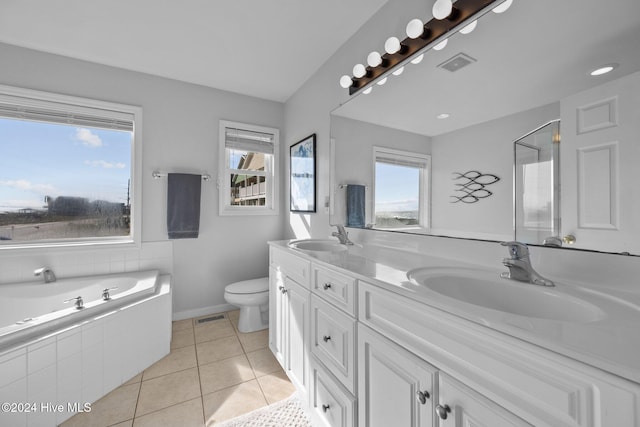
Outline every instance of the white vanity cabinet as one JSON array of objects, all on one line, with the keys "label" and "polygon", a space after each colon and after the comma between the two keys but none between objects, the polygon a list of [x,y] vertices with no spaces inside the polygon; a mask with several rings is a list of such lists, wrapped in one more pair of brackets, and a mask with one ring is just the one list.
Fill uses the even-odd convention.
[{"label": "white vanity cabinet", "polygon": [[274,248],[270,249],[270,283],[269,287],[270,313],[269,344],[270,348],[298,391],[306,398],[309,388],[309,372],[310,294],[309,287],[310,262],[285,251]]},{"label": "white vanity cabinet", "polygon": [[370,278],[362,273],[351,272],[326,261],[276,245],[271,245],[270,278],[270,347],[298,390],[306,400],[313,425],[327,427],[465,427],[472,426],[599,427],[640,427],[640,388],[638,384],[550,350],[432,306],[406,289]]}]

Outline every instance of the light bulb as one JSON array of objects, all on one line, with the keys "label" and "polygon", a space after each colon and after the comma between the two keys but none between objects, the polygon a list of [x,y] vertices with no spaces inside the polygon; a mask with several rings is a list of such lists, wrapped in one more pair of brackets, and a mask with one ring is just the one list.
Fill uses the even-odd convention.
[{"label": "light bulb", "polygon": [[459,32],[463,34],[468,34],[470,33],[476,28],[477,24],[477,20],[474,20],[474,21],[462,28]]},{"label": "light bulb", "polygon": [[377,82],[377,84],[381,86],[385,84],[387,81],[387,77],[386,77],[382,79]]},{"label": "light bulb", "polygon": [[371,93],[373,88],[374,87],[370,87],[366,89],[363,92],[363,94],[367,95]]},{"label": "light bulb", "polygon": [[353,75],[357,78],[361,78],[365,76],[366,74],[366,69],[364,65],[360,64],[356,64],[353,68]]},{"label": "light bulb", "polygon": [[401,48],[400,42],[398,38],[396,37],[391,37],[386,40],[385,45],[385,51],[389,54],[394,54],[398,52]]},{"label": "light bulb", "polygon": [[396,70],[392,72],[393,75],[398,76],[402,74],[404,70],[404,67],[401,67]]},{"label": "light bulb", "polygon": [[611,63],[613,64],[608,64],[600,67],[588,73],[592,76],[597,76],[609,73],[615,69],[620,65],[616,63]]},{"label": "light bulb", "polygon": [[453,8],[452,1],[450,0],[437,0],[434,4],[432,10],[433,15],[435,19],[440,20],[447,18],[452,12]]},{"label": "light bulb", "polygon": [[448,42],[448,39],[444,39],[444,40],[440,42],[434,46],[433,45],[433,49],[437,51],[441,50],[445,48]]},{"label": "light bulb", "polygon": [[373,51],[368,55],[367,60],[368,65],[372,67],[376,67],[382,63],[382,59],[380,53],[377,52],[377,51]]},{"label": "light bulb", "polygon": [[513,2],[513,0],[506,0],[504,2],[492,9],[492,11],[499,14],[500,13],[502,13],[509,9]]},{"label": "light bulb", "polygon": [[416,64],[416,65],[423,61],[423,57],[424,59],[424,54],[420,54],[420,55],[416,57],[410,61],[412,64]]},{"label": "light bulb", "polygon": [[409,38],[414,39],[418,38],[419,37],[423,34],[424,30],[424,26],[423,22],[419,19],[413,19],[407,24],[406,29],[406,33]]},{"label": "light bulb", "polygon": [[352,78],[348,75],[343,75],[340,79],[340,86],[345,89],[350,87],[352,84]]}]

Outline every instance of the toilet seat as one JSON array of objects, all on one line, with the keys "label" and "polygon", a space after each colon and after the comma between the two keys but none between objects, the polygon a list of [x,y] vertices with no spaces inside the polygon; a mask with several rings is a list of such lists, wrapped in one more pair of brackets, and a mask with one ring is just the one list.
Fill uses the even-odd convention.
[{"label": "toilet seat", "polygon": [[269,282],[268,278],[262,277],[264,278],[253,279],[237,282],[230,284],[225,287],[225,292],[233,294],[252,294],[257,293],[268,292],[268,288]]}]

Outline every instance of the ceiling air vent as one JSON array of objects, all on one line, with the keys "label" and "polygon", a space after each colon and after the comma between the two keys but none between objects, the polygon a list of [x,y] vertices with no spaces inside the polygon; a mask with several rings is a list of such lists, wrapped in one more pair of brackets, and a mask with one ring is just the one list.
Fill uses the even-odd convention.
[{"label": "ceiling air vent", "polygon": [[455,72],[464,67],[477,61],[473,58],[461,52],[460,52],[437,66],[451,72]]}]

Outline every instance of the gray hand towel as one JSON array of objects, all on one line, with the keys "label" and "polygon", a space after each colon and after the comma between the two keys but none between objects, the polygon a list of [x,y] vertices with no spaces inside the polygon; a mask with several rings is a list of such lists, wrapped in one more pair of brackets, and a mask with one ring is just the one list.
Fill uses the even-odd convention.
[{"label": "gray hand towel", "polygon": [[168,173],[168,180],[167,207],[167,224],[168,236],[170,239],[193,238],[197,238],[199,233],[200,206],[201,200],[201,183],[202,179],[201,175],[173,173]]},{"label": "gray hand towel", "polygon": [[364,228],[365,224],[365,185],[352,185],[348,185],[346,190],[347,206],[347,220],[346,225],[350,227],[355,227]]}]

